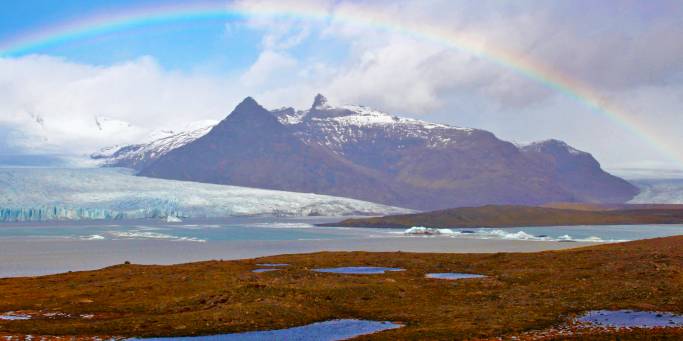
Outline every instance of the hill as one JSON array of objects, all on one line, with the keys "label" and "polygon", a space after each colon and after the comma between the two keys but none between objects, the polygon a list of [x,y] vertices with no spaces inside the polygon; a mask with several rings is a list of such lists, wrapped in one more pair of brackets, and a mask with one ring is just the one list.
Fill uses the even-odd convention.
[{"label": "hill", "polygon": [[365,227],[398,228],[409,228],[415,226],[422,226],[434,228],[473,227],[507,227],[540,226],[602,225],[659,224],[683,223],[683,208],[678,205],[626,205],[615,208],[595,208],[588,210],[584,205],[579,209],[570,209],[543,207],[515,206],[504,206],[488,205],[490,206],[458,208],[421,213],[366,218],[348,219],[337,223],[323,224],[327,226]]}]

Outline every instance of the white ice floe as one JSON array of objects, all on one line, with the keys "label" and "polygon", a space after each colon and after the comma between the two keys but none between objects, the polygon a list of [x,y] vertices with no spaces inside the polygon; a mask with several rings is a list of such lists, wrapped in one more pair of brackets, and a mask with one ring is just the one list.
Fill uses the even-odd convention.
[{"label": "white ice floe", "polygon": [[166,217],[166,222],[173,223],[177,223],[184,222],[181,219],[175,216],[170,215]]},{"label": "white ice floe", "polygon": [[83,240],[102,240],[106,239],[105,237],[100,235],[94,234],[95,235],[81,236],[80,239]]},{"label": "white ice floe", "polygon": [[418,226],[414,226],[400,233],[400,234],[412,236],[418,235],[427,236],[438,236],[458,238],[483,239],[515,240],[536,241],[574,242],[593,242],[597,243],[616,242],[623,242],[629,240],[606,239],[596,236],[591,236],[583,238],[576,238],[566,234],[555,237],[547,235],[536,235],[530,234],[524,231],[511,231],[502,229],[486,228],[467,230],[443,229]]},{"label": "white ice floe", "polygon": [[415,226],[410,228],[403,232],[404,234],[409,235],[452,235],[456,233],[450,229],[446,229],[430,228],[419,226]]},{"label": "white ice floe", "polygon": [[163,233],[135,230],[129,231],[110,231],[107,233],[115,239],[128,239],[151,240],[161,240],[182,241],[205,242],[207,241],[199,238],[191,237],[183,237],[171,235]]}]

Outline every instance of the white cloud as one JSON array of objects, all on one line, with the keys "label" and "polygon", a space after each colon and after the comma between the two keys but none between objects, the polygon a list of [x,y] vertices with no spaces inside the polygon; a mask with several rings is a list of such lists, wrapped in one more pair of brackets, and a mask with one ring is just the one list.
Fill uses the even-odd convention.
[{"label": "white cloud", "polygon": [[192,121],[211,118],[215,119],[226,115],[239,99],[239,92],[231,89],[229,82],[219,79],[164,70],[151,58],[147,57],[107,67],[102,67],[72,63],[61,59],[42,56],[29,56],[15,59],[0,59],[0,88],[6,91],[0,91],[0,124],[15,131],[13,143],[29,151],[35,152],[88,153],[96,148],[114,144],[137,142],[152,130],[179,128]]},{"label": "white cloud", "polygon": [[242,83],[249,87],[255,87],[265,85],[272,87],[277,87],[288,80],[288,76],[297,66],[297,61],[286,54],[277,52],[270,50],[265,50],[260,53],[257,59],[241,77]]},{"label": "white cloud", "polygon": [[[553,2],[529,0],[515,2],[438,0],[414,1],[323,1],[253,0],[235,4],[250,9],[310,9],[337,14],[328,20],[308,20],[300,16],[270,18],[262,15],[246,20],[247,27],[262,33],[261,52],[251,66],[235,77],[224,78],[165,70],[149,57],[107,67],[83,65],[47,57],[30,57],[0,60],[0,125],[10,125],[22,133],[33,147],[92,150],[92,146],[136,140],[151,129],[180,126],[196,119],[220,119],[248,94],[270,108],[286,105],[307,107],[315,93],[322,92],[336,102],[371,105],[384,110],[455,124],[491,129],[504,138],[526,141],[556,136],[594,153],[610,166],[631,166],[635,157],[643,166],[670,162],[660,150],[607,117],[511,69],[427,39],[377,25],[364,25],[346,18],[385,16],[405,27],[434,27],[472,36],[481,47],[515,51],[583,83],[610,98],[667,145],[683,145],[683,138],[677,128],[683,125],[683,105],[683,45],[676,43],[683,34],[683,8],[676,1],[629,2],[616,6],[592,1]],[[306,42],[332,40],[349,49],[336,59],[318,59],[302,52]],[[137,129],[104,133],[95,129],[95,116],[129,122]]]}]

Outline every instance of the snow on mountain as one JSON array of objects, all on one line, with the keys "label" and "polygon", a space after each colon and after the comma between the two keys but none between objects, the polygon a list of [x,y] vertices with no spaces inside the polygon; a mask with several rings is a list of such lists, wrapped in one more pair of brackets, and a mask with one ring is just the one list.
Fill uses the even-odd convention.
[{"label": "snow on mountain", "polygon": [[359,143],[374,143],[381,134],[383,139],[404,140],[414,143],[416,139],[422,141],[428,148],[439,148],[454,143],[458,140],[457,135],[470,135],[475,129],[458,127],[449,125],[432,123],[420,120],[400,117],[359,105],[352,105],[332,106],[323,95],[318,94],[315,98],[313,104],[310,109],[303,111],[296,111],[292,108],[285,108],[272,111],[282,124],[291,126],[298,131],[298,135],[306,142],[322,144],[339,154],[345,154],[345,145]]},{"label": "snow on mountain", "polygon": [[409,210],[340,197],[257,189],[251,188],[156,179],[133,176],[130,170],[113,168],[77,169],[34,168],[10,169],[0,169],[0,221],[30,221],[64,219],[119,219],[181,217],[204,218],[216,217],[268,215],[285,216],[303,216],[380,215],[405,213]]},{"label": "snow on mountain", "polygon": [[207,134],[217,123],[217,121],[208,120],[191,123],[184,131],[177,132],[172,130],[161,130],[151,133],[144,143],[124,146],[115,146],[104,148],[99,151],[90,155],[92,159],[101,161],[102,165],[108,166],[125,167],[137,169],[156,159],[172,150],[187,144]]},{"label": "snow on mountain", "polygon": [[551,140],[520,146],[501,140],[488,131],[427,122],[393,115],[358,105],[332,106],[323,95],[317,95],[309,109],[297,110],[287,107],[268,111],[249,96],[209,133],[202,132],[172,144],[163,139],[144,145],[136,145],[120,148],[110,157],[104,157],[106,165],[133,168],[142,176],[302,192],[311,192],[352,198],[417,209],[432,209],[489,204],[536,204],[548,202],[623,202],[631,199],[638,191],[634,186],[603,171],[599,163],[589,153],[581,152],[558,140]]},{"label": "snow on mountain", "polygon": [[[364,106],[352,105],[332,106],[323,95],[317,95],[311,108],[307,110],[296,110],[290,107],[284,107],[270,111],[281,124],[300,130],[298,134],[307,143],[322,144],[338,153],[344,154],[344,144],[362,142],[377,135],[380,129],[384,135],[392,136],[398,139],[410,140],[419,139],[429,148],[437,148],[456,143],[460,134],[469,135],[476,131],[475,129],[432,123],[420,120],[396,116]],[[103,166],[123,167],[141,169],[151,162],[172,150],[187,144],[207,134],[218,123],[215,121],[204,121],[191,125],[182,132],[165,132],[161,131],[149,138],[147,142],[132,145],[107,147],[91,155],[92,159],[99,160]],[[373,129],[374,133],[370,134],[366,131]]]},{"label": "snow on mountain", "polygon": [[524,145],[521,145],[520,148],[525,151],[542,152],[552,149],[565,152],[574,155],[588,155],[588,153],[581,151],[570,146],[566,143],[562,141],[554,139],[549,139],[547,140],[539,141]]}]

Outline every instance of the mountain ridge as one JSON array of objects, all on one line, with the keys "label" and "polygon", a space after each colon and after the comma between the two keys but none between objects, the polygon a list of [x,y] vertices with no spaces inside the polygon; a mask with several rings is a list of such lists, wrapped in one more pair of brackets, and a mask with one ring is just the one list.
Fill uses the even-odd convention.
[{"label": "mountain ridge", "polygon": [[239,104],[232,113],[207,133],[142,164],[137,170],[144,176],[344,196],[415,209],[431,209],[490,204],[542,204],[548,202],[577,202],[620,203],[630,200],[638,191],[633,185],[602,170],[599,163],[588,153],[580,151],[559,140],[547,140],[520,147],[499,139],[492,133],[484,130],[458,127],[399,117],[357,105],[331,106],[324,96],[318,94],[308,110],[298,111],[292,108],[282,108],[269,111],[249,97]]}]

